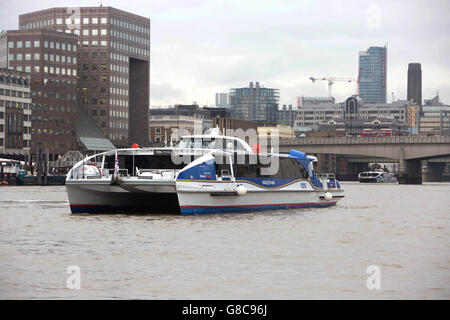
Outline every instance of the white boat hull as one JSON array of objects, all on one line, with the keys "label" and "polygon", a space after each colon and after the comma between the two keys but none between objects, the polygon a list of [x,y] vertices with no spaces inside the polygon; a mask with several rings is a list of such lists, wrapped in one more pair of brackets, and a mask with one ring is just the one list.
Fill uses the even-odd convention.
[{"label": "white boat hull", "polygon": [[[315,190],[308,188],[301,190],[297,187],[300,183],[293,184],[282,189],[263,189],[248,183],[239,183],[239,185],[243,186],[248,190],[245,195],[239,195],[234,191],[238,183],[202,183],[198,184],[186,182],[183,183],[177,182],[177,190],[180,213],[184,215],[218,213],[245,212],[268,210],[274,210],[334,206],[343,196],[342,190]],[[330,200],[326,200],[325,194],[328,192],[333,196]]]}]

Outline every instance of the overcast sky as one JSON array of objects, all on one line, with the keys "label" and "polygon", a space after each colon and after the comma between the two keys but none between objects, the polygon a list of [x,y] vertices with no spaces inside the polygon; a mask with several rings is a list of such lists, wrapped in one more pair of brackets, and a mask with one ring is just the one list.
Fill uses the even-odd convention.
[{"label": "overcast sky", "polygon": [[[387,85],[388,101],[392,101],[392,91],[397,99],[406,99],[408,62],[422,63],[423,98],[433,98],[438,90],[443,102],[450,103],[450,0],[413,1],[379,1],[245,0],[113,0],[109,1],[89,0],[68,1],[42,0],[28,0],[14,1],[0,0],[0,29],[18,29],[18,14],[54,7],[97,6],[110,6],[151,18],[151,106],[189,104],[195,101],[201,105],[214,105],[216,92],[228,92],[229,88],[244,87],[251,81],[259,81],[264,87],[280,89],[280,104],[296,104],[297,96],[327,96],[327,86],[325,82],[312,83],[308,77],[344,77],[357,78],[358,66],[358,51],[372,46],[388,46],[388,80]],[[339,102],[354,93],[356,84],[338,81],[333,87],[333,94]]]}]

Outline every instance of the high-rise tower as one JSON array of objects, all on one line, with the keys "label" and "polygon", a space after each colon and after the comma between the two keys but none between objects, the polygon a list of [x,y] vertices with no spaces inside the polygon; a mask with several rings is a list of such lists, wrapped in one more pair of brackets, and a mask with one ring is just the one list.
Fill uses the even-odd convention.
[{"label": "high-rise tower", "polygon": [[407,100],[417,104],[420,106],[422,105],[422,72],[420,63],[409,63],[408,68],[407,92]]},{"label": "high-rise tower", "polygon": [[386,103],[386,94],[387,72],[387,48],[386,47],[370,47],[368,50],[359,52],[359,68],[361,71],[359,85],[359,95],[365,103]]}]

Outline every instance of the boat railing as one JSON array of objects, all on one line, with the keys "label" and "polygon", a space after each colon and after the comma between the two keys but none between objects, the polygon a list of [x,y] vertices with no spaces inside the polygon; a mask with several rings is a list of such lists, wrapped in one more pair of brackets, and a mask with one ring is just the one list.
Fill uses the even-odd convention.
[{"label": "boat railing", "polygon": [[[128,169],[119,169],[118,172],[121,176],[125,176],[128,177]],[[113,175],[115,173],[115,169],[107,169],[107,171],[109,175]]]}]

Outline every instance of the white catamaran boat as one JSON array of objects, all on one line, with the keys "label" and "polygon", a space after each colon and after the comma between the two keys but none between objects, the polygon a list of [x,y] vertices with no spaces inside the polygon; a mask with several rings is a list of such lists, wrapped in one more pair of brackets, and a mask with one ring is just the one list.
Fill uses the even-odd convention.
[{"label": "white catamaran boat", "polygon": [[211,213],[243,212],[311,207],[326,207],[335,205],[344,195],[339,183],[332,174],[314,174],[313,163],[316,158],[292,149],[288,154],[278,153],[254,154],[248,144],[242,139],[212,133],[203,135],[184,136],[176,147],[120,149],[113,150],[88,157],[75,165],[67,175],[66,186],[72,213],[131,213],[135,212],[150,213],[180,213],[184,215]]},{"label": "white catamaran boat", "polygon": [[358,174],[358,181],[362,183],[397,183],[398,181],[395,175],[386,172],[380,171],[366,171]]}]

